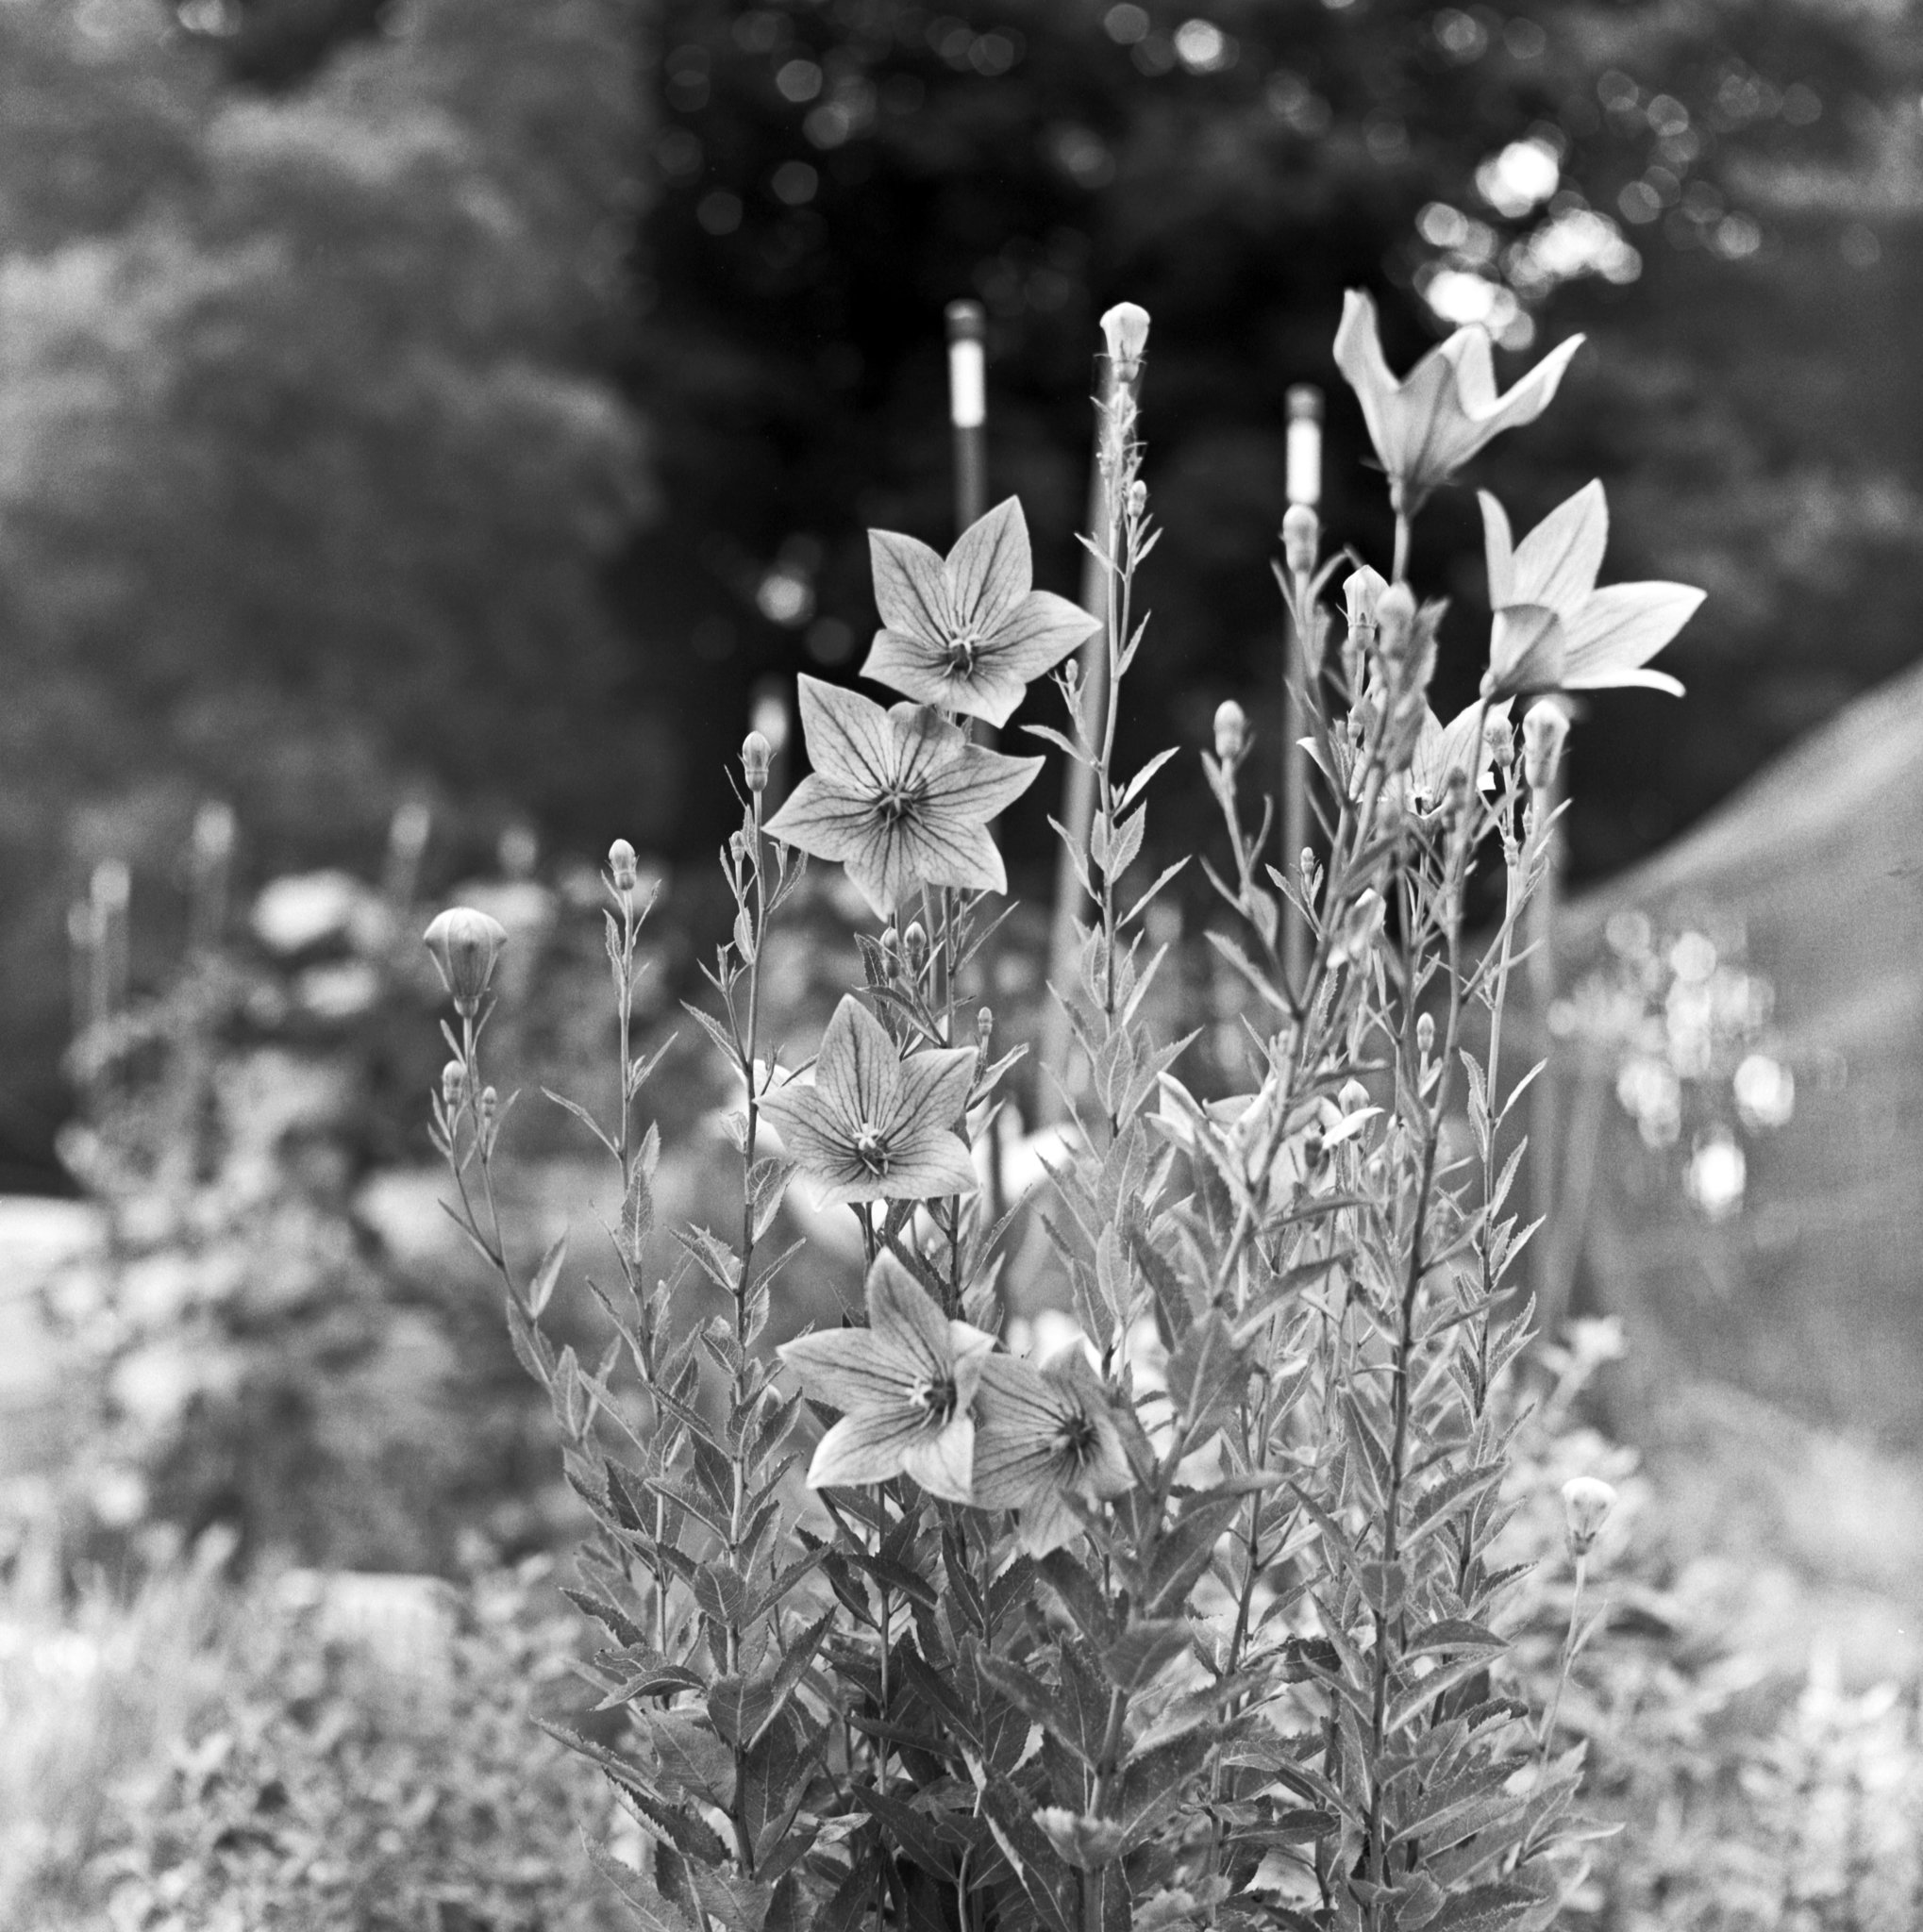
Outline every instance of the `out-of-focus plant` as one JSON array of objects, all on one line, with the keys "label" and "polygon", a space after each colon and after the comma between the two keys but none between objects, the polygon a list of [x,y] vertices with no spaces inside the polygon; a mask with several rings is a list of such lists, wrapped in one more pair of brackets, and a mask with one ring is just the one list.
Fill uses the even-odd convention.
[{"label": "out-of-focus plant", "polygon": [[[1562,1560],[1576,1567],[1541,1708],[1508,1660],[1521,1570],[1501,1555],[1521,1415],[1510,1374],[1531,1331],[1510,1272],[1530,1236],[1507,1205],[1522,1149],[1500,1038],[1517,922],[1546,864],[1564,681],[1634,683],[1697,601],[1676,585],[1594,590],[1603,512],[1593,485],[1515,548],[1492,505],[1490,557],[1503,594],[1479,700],[1446,725],[1428,707],[1444,611],[1408,583],[1409,530],[1426,493],[1499,428],[1547,405],[1566,352],[1497,405],[1485,344],[1466,338],[1398,386],[1359,303],[1344,326],[1397,514],[1392,575],[1350,571],[1338,647],[1318,530],[1295,511],[1282,583],[1318,782],[1316,842],[1274,863],[1244,818],[1246,719],[1225,706],[1205,765],[1234,858],[1221,893],[1247,929],[1210,939],[1250,992],[1244,1092],[1203,1101],[1173,1074],[1189,1039],[1152,1032],[1147,911],[1178,869],[1141,879],[1149,786],[1172,750],[1129,773],[1116,762],[1116,719],[1145,633],[1136,577],[1156,541],[1137,418],[1148,318],[1117,314],[1098,406],[1100,619],[1033,592],[1018,508],[993,511],[945,558],[895,537],[876,540],[882,633],[867,670],[909,694],[892,708],[805,679],[800,703],[813,774],[765,818],[768,746],[752,733],[741,754],[742,820],[721,858],[735,915],[694,1017],[738,1085],[739,1220],[655,1237],[658,1134],[634,1117],[657,1058],[631,1049],[641,904],[626,845],[610,851],[606,931],[620,1042],[610,1095],[557,1099],[608,1155],[622,1186],[605,1352],[590,1364],[545,1328],[564,1245],[526,1266],[500,1214],[505,1097],[484,1065],[496,936],[472,908],[443,912],[427,934],[456,1011],[433,1117],[460,1222],[502,1283],[516,1350],[551,1396],[570,1479],[596,1519],[575,1600],[608,1634],[593,1675],[615,1730],[573,1733],[649,1840],[645,1859],[608,1869],[654,1932],[925,1923],[1085,1932],[1196,1925],[1380,1932],[1547,1927],[1582,1882],[1587,1830],[1573,1813],[1586,1746],[1557,1724],[1598,1621],[1582,1590],[1608,1489],[1598,1471],[1563,1471]],[[1085,837],[1065,833],[1080,898],[1065,1004],[1079,1053],[1041,1220],[1065,1278],[1077,1340],[1046,1360],[1009,1346],[1010,1226],[985,1208],[975,1165],[1011,1064],[972,974],[1003,868],[986,827],[1041,766],[973,743],[968,715],[1010,716],[1004,675],[1030,677],[1095,632],[1107,665],[1099,689],[1064,663],[1065,728],[1028,727],[1091,774],[1095,806]],[[769,1034],[759,964],[806,855],[844,865],[880,927],[859,936],[865,975],[799,1066]],[[761,1346],[793,1246],[776,1236],[791,1185],[852,1216],[861,1257],[841,1285],[843,1323],[781,1348],[792,1385]],[[1507,882],[1497,942],[1473,952],[1463,931],[1465,882],[1492,858]],[[1276,941],[1285,916],[1308,926],[1306,968],[1286,972]],[[1473,1005],[1493,1016],[1480,1055],[1464,1024]]]},{"label": "out-of-focus plant", "polygon": [[1652,1163],[1672,1182],[1680,1164],[1681,1186],[1695,1208],[1714,1222],[1734,1214],[1745,1205],[1748,1165],[1746,1145],[1788,1124],[1796,1104],[1796,1072],[1771,1026],[1775,991],[1767,978],[1744,964],[1741,931],[1708,932],[1692,924],[1659,931],[1646,913],[1630,908],[1614,915],[1605,930],[1608,957],[1554,1007],[1549,1017],[1551,1032],[1600,1061],[1622,1110],[1632,1122]]}]

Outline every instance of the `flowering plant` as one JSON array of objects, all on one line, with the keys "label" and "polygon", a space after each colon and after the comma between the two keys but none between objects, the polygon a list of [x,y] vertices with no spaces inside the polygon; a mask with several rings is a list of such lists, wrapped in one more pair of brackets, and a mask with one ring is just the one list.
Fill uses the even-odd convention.
[{"label": "flowering plant", "polygon": [[[1500,1039],[1516,923],[1547,863],[1566,714],[1545,698],[1517,725],[1513,701],[1571,682],[1647,681],[1653,617],[1627,641],[1597,576],[1600,490],[1513,551],[1491,511],[1496,652],[1478,704],[1445,726],[1427,703],[1445,613],[1405,581],[1409,524],[1425,494],[1493,435],[1547,404],[1567,350],[1497,406],[1486,342],[1457,340],[1397,390],[1357,297],[1341,339],[1393,488],[1399,530],[1392,575],[1350,571],[1338,651],[1313,512],[1291,511],[1281,581],[1297,649],[1288,668],[1317,774],[1318,841],[1275,864],[1246,816],[1246,717],[1226,704],[1203,766],[1224,814],[1233,883],[1211,873],[1242,928],[1208,936],[1246,990],[1246,1091],[1203,1098],[1144,1015],[1165,954],[1144,941],[1147,909],[1179,867],[1139,882],[1149,784],[1171,752],[1124,774],[1114,753],[1119,691],[1145,641],[1132,588],[1155,539],[1135,415],[1148,318],[1116,310],[1097,424],[1099,610],[1034,591],[1020,507],[995,509],[945,559],[898,536],[874,541],[882,630],[865,670],[907,699],[893,708],[804,678],[800,699],[813,774],[765,819],[766,747],[744,746],[743,819],[723,858],[736,915],[694,1016],[738,1082],[739,1224],[655,1234],[657,1139],[633,1120],[651,1066],[628,1050],[640,920],[631,862],[610,855],[607,933],[621,1046],[611,1115],[564,1101],[617,1164],[622,1195],[606,1354],[589,1366],[542,1327],[564,1257],[516,1266],[493,1207],[503,1108],[481,1074],[488,947],[470,951],[434,1124],[471,1238],[503,1280],[516,1348],[551,1394],[571,1480],[595,1519],[574,1601],[607,1632],[594,1678],[614,1727],[568,1734],[611,1780],[645,1847],[606,1868],[649,1932],[883,1926],[1165,1932],[1179,1926],[1458,1932],[1547,1926],[1581,1874],[1580,1750],[1515,1693],[1503,1622],[1515,1574],[1494,1559],[1517,1408],[1507,1377],[1530,1338],[1510,1274],[1529,1236],[1511,1202],[1522,1153]],[[1014,1347],[1009,1282],[1022,1205],[996,1219],[977,1178],[1018,1051],[995,1058],[992,1009],[965,1018],[1002,869],[988,825],[1041,766],[975,746],[962,718],[1010,719],[1019,690],[1089,635],[1098,676],[1058,671],[1066,725],[1028,727],[1087,772],[1095,803],[1087,831],[1064,833],[1080,898],[1065,1006],[1079,1057],[1060,1095],[1071,1120],[1040,1219],[1081,1340],[1043,1361]],[[882,926],[860,939],[867,983],[837,1008],[811,1069],[784,1072],[767,1044],[758,960],[807,855],[844,865]],[[865,1263],[838,1324],[763,1347],[790,1248],[770,1249],[794,1182],[854,1217]],[[1475,953],[1463,934],[1466,882],[1493,853],[1508,884],[1496,942]],[[1606,1497],[1580,1482],[1569,1492],[1571,1561],[1586,1558]],[[1660,620],[1672,633],[1693,594],[1666,589]]]}]

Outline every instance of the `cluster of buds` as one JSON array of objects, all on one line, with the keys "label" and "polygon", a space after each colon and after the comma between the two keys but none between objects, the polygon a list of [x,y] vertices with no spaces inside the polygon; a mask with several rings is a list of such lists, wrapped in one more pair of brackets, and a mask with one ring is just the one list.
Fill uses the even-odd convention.
[{"label": "cluster of buds", "polygon": [[423,936],[458,1013],[464,1019],[476,1018],[486,996],[501,951],[510,936],[498,921],[472,908],[453,908],[436,916]]}]

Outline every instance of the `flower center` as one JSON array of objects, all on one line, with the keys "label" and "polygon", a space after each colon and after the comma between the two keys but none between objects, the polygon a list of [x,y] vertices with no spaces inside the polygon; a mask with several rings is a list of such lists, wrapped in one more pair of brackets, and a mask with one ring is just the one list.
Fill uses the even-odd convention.
[{"label": "flower center", "polygon": [[1079,1466],[1088,1460],[1097,1447],[1099,1437],[1095,1421],[1085,1414],[1079,1413],[1064,1422],[1058,1437],[1059,1451]]},{"label": "flower center", "polygon": [[965,676],[971,675],[976,666],[980,642],[973,632],[966,632],[949,641],[947,647],[951,669],[957,675]]},{"label": "flower center", "polygon": [[894,785],[882,791],[878,797],[876,810],[885,824],[894,825],[910,816],[915,808],[918,799],[916,792],[899,785]]},{"label": "flower center", "polygon": [[854,1151],[859,1161],[869,1174],[886,1177],[890,1168],[890,1157],[885,1141],[874,1126],[864,1121],[858,1125],[854,1139]]},{"label": "flower center", "polygon": [[957,1391],[952,1379],[921,1378],[911,1390],[910,1406],[922,1409],[932,1424],[945,1424],[953,1415],[957,1399]]}]

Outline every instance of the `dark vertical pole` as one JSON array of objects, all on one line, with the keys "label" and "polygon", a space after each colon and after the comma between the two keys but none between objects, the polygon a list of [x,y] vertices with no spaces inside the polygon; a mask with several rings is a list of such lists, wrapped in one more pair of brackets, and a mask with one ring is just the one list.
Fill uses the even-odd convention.
[{"label": "dark vertical pole", "polygon": [[[1279,806],[1283,873],[1297,877],[1301,854],[1309,842],[1311,825],[1307,787],[1307,758],[1301,741],[1310,726],[1297,695],[1297,682],[1305,684],[1310,675],[1306,641],[1296,634],[1292,644],[1285,643],[1283,662],[1281,795]],[[1314,385],[1295,385],[1287,392],[1286,489],[1291,508],[1315,508],[1321,496],[1323,396]],[[1300,990],[1308,974],[1309,925],[1292,905],[1282,908],[1283,963],[1289,986]],[[1306,602],[1310,572],[1295,570],[1294,580],[1298,605]]]}]

